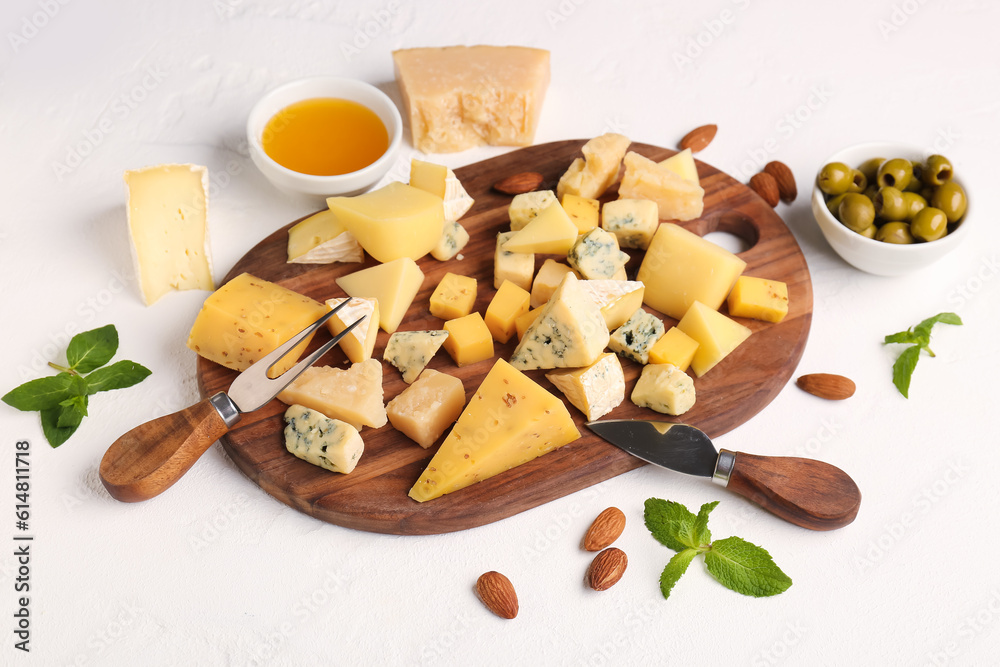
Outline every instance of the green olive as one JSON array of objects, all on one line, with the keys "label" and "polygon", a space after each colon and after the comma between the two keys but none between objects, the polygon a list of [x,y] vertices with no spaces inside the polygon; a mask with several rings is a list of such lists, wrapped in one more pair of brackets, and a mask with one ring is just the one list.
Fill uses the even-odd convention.
[{"label": "green olive", "polygon": [[890,186],[895,187],[901,191],[906,189],[912,177],[912,165],[908,160],[900,158],[896,158],[885,161],[879,168],[876,181],[880,187]]},{"label": "green olive", "polygon": [[848,192],[852,192],[863,193],[867,187],[868,181],[865,175],[859,169],[852,169],[852,181],[848,188]]},{"label": "green olive", "polygon": [[930,186],[924,186],[920,189],[919,193],[921,197],[928,201],[932,198],[933,194],[935,188]]},{"label": "green olive", "polygon": [[917,213],[910,225],[910,231],[913,237],[920,241],[934,241],[946,235],[947,231],[948,219],[944,212],[939,209],[931,207],[925,207]]},{"label": "green olive", "polygon": [[842,162],[833,162],[824,166],[821,170],[818,176],[818,185],[823,192],[829,195],[838,195],[847,192],[852,183],[852,169]]},{"label": "green olive", "polygon": [[953,173],[953,169],[952,165],[948,159],[941,155],[932,155],[927,159],[926,164],[921,175],[921,179],[924,185],[933,186],[939,186],[952,179]]},{"label": "green olive", "polygon": [[832,215],[839,220],[839,206],[844,197],[845,197],[846,193],[834,196],[828,199],[826,203],[829,210]]},{"label": "green olive", "polygon": [[927,206],[927,201],[919,194],[911,192],[903,192],[902,195],[905,212],[904,221],[911,222],[918,213]]},{"label": "green olive", "polygon": [[967,207],[967,197],[963,188],[957,183],[952,180],[944,183],[940,186],[936,187],[930,200],[930,205],[943,211],[947,217],[949,223],[954,223],[961,219],[965,212]]},{"label": "green olive", "polygon": [[865,196],[874,201],[874,199],[878,192],[879,188],[878,186],[874,181],[870,181],[863,193]]},{"label": "green olive", "polygon": [[923,170],[923,166],[919,163],[913,163],[913,172],[910,181],[903,191],[906,192],[910,192],[919,193],[919,192],[923,186],[920,176]]},{"label": "green olive", "polygon": [[903,194],[899,189],[889,186],[885,186],[880,188],[878,192],[872,201],[876,215],[886,221],[904,221],[906,212]]},{"label": "green olive", "polygon": [[874,157],[876,158],[871,158],[862,163],[858,168],[865,176],[869,183],[875,183],[879,167],[886,161],[886,158],[880,157]]},{"label": "green olive", "polygon": [[878,225],[872,224],[866,229],[858,233],[861,234],[860,235],[870,239],[874,239],[878,229]]},{"label": "green olive", "polygon": [[861,233],[873,224],[875,217],[875,210],[871,200],[859,193],[846,193],[838,208],[839,219],[842,223],[853,231]]},{"label": "green olive", "polygon": [[910,244],[915,241],[910,231],[909,224],[904,222],[890,222],[881,226],[876,233],[875,239],[883,242],[897,244]]}]

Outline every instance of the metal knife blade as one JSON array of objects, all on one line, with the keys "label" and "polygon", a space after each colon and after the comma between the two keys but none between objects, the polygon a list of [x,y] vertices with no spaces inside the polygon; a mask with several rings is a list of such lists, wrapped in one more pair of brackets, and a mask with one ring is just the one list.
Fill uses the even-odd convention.
[{"label": "metal knife blade", "polygon": [[587,426],[607,441],[635,456],[650,463],[690,475],[713,477],[719,453],[707,435],[695,427],[683,424],[637,420],[606,420],[588,423]]}]

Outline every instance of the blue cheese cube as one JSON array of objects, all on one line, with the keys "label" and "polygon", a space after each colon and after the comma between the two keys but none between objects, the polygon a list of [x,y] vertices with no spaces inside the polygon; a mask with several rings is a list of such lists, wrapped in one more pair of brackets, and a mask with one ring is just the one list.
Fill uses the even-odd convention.
[{"label": "blue cheese cube", "polygon": [[413,383],[447,339],[450,334],[445,330],[428,330],[424,331],[410,331],[393,333],[390,337],[383,354],[383,359],[393,365],[401,372],[403,381],[409,384]]},{"label": "blue cheese cube", "polygon": [[665,332],[665,328],[662,321],[644,310],[640,307],[628,320],[611,335],[608,347],[613,351],[640,364],[648,364],[649,351]]},{"label": "blue cheese cube", "polygon": [[445,221],[441,238],[436,246],[431,251],[432,256],[440,261],[446,261],[451,259],[463,249],[469,241],[470,237],[467,231],[461,224],[456,221]]},{"label": "blue cheese cube", "polygon": [[353,471],[364,450],[363,440],[355,428],[345,422],[330,418],[315,410],[299,405],[292,405],[286,411],[284,417],[287,424],[284,431],[286,449],[295,456],[307,462],[331,471],[346,474]]},{"label": "blue cheese cube", "polygon": [[599,228],[595,228],[577,238],[567,257],[567,263],[578,271],[585,280],[611,279],[622,273],[629,256],[620,250],[618,241],[614,235]]},{"label": "blue cheese cube", "polygon": [[656,203],[648,200],[628,199],[621,199],[605,203],[602,212],[602,227],[616,236],[621,247],[626,248],[647,249],[659,224],[658,208]]}]

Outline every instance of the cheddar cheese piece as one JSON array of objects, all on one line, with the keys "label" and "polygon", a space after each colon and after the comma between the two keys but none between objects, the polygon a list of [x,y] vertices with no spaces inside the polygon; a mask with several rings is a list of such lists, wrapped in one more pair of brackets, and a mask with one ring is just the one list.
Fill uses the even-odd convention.
[{"label": "cheddar cheese piece", "polygon": [[466,316],[472,311],[477,295],[477,281],[473,278],[448,272],[439,283],[432,294],[429,301],[429,310],[432,315],[441,319],[448,320]]},{"label": "cheddar cheese piece", "polygon": [[699,343],[691,362],[691,368],[700,378],[726,357],[751,335],[751,330],[696,300],[680,321],[676,327]]},{"label": "cheddar cheese piece", "polygon": [[425,449],[429,447],[457,420],[465,405],[465,391],[462,381],[452,376],[430,369],[425,369],[415,381],[386,405],[388,419],[392,426]]},{"label": "cheddar cheese piece", "polygon": [[699,346],[698,342],[676,327],[671,327],[653,346],[649,351],[648,358],[650,364],[671,364],[683,372],[687,370]]},{"label": "cheddar cheese piece", "polygon": [[487,308],[484,320],[494,339],[501,344],[506,343],[514,334],[516,330],[516,320],[530,310],[530,294],[510,281],[505,281],[497,291]]},{"label": "cheddar cheese piece", "polygon": [[474,312],[469,315],[445,322],[444,329],[448,334],[443,346],[448,353],[459,367],[470,365],[494,357],[493,337],[479,312]]},{"label": "cheddar cheese piece", "polygon": [[379,304],[379,319],[381,328],[388,333],[395,332],[424,281],[424,274],[413,260],[408,258],[401,258],[391,262],[375,266],[337,278],[336,282],[348,295],[358,298],[366,297],[376,299]]},{"label": "cheddar cheese piece", "polygon": [[781,322],[787,314],[789,305],[788,298],[787,285],[783,282],[747,276],[739,276],[727,299],[729,314],[735,317],[745,317],[775,323]]}]

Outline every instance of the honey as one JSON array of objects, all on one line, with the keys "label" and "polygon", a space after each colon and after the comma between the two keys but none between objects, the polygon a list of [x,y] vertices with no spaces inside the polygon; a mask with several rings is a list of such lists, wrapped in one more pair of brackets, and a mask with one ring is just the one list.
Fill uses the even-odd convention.
[{"label": "honey", "polygon": [[346,174],[364,168],[379,159],[388,150],[389,138],[385,125],[373,111],[358,102],[336,98],[313,98],[294,103],[275,114],[266,125],[261,139],[265,153],[282,166],[299,173],[322,176]]}]

